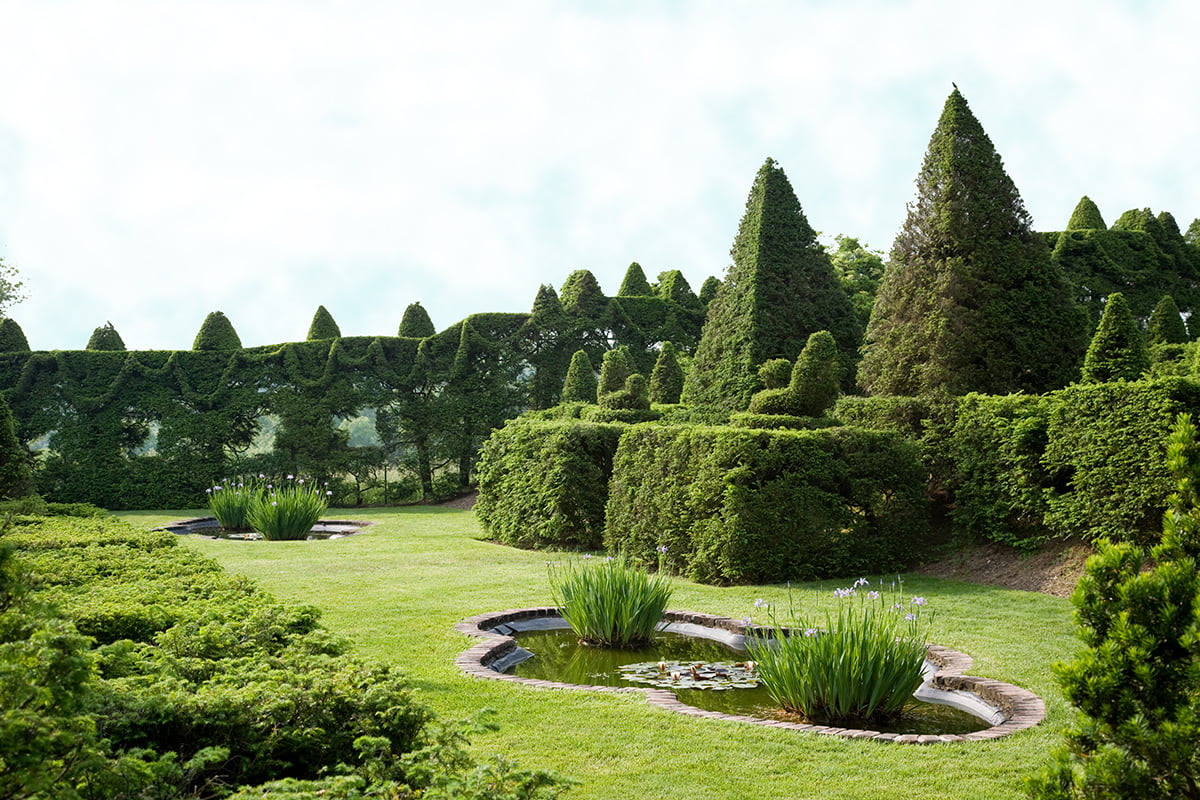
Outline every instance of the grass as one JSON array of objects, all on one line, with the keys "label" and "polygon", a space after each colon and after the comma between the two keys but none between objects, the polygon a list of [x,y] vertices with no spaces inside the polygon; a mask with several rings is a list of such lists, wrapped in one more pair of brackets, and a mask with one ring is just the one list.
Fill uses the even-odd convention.
[{"label": "grass", "polygon": [[[183,537],[185,545],[216,558],[231,571],[251,576],[281,599],[318,606],[329,629],[354,639],[361,654],[401,666],[426,704],[445,717],[463,717],[482,707],[496,708],[500,731],[475,737],[477,751],[503,753],[527,767],[554,769],[581,782],[567,796],[575,800],[606,800],[617,797],[679,800],[833,798],[917,800],[951,798],[1023,798],[1022,780],[1047,760],[1072,713],[1052,677],[1051,664],[1078,651],[1068,600],[913,575],[905,577],[905,593],[927,596],[936,617],[932,640],[974,656],[971,673],[1010,682],[1034,691],[1048,702],[1049,720],[1040,726],[993,742],[911,747],[801,734],[752,725],[690,718],[649,706],[640,696],[535,689],[467,677],[452,662],[473,641],[452,629],[456,621],[481,612],[551,604],[546,562],[566,560],[566,555],[522,551],[486,542],[472,512],[421,508],[338,511],[339,516],[378,522],[358,535],[332,541],[246,542]],[[671,607],[741,618],[751,614],[756,597],[785,608],[789,594],[785,586],[709,587],[676,579]],[[836,607],[832,589],[847,584],[844,579],[793,587],[797,609],[811,616]],[[194,509],[121,515],[150,527],[197,514]]]}]

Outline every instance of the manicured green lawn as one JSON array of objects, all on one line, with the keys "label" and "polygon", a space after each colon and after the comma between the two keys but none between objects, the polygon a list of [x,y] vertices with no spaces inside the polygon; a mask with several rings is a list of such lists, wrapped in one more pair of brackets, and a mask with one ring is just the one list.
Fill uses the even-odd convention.
[{"label": "manicured green lawn", "polygon": [[[905,577],[907,591],[930,598],[935,642],[967,652],[976,659],[972,673],[1028,687],[1046,700],[1050,716],[1044,724],[995,742],[910,746],[846,740],[730,722],[694,719],[649,706],[640,696],[535,689],[466,677],[452,663],[473,641],[452,629],[456,621],[483,612],[550,604],[546,562],[565,556],[516,550],[484,541],[473,512],[426,508],[338,511],[338,515],[378,522],[352,538],[316,542],[234,542],[182,537],[185,544],[256,580],[281,599],[316,605],[329,629],[354,640],[362,654],[401,666],[424,701],[443,717],[464,717],[483,707],[496,709],[500,730],[474,739],[480,752],[500,752],[525,766],[554,769],[581,782],[567,797],[592,800],[668,798],[672,800],[807,798],[904,798],[1020,798],[1023,778],[1045,762],[1072,713],[1053,680],[1050,665],[1078,650],[1067,600],[911,575]],[[744,618],[760,596],[787,610],[788,590],[783,586],[708,587],[679,580],[670,607]],[[796,588],[791,593],[799,608],[812,609],[832,600],[831,590],[859,576]],[[192,511],[126,513],[121,516],[148,527],[200,513]]]}]

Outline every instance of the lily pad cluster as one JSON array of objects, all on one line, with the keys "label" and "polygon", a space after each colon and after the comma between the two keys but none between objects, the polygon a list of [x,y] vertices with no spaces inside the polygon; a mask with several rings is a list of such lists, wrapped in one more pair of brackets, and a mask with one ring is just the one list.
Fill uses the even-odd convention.
[{"label": "lily pad cluster", "polygon": [[658,661],[623,665],[619,668],[622,678],[631,682],[669,689],[727,690],[742,688],[755,688],[759,684],[754,662],[698,662]]}]

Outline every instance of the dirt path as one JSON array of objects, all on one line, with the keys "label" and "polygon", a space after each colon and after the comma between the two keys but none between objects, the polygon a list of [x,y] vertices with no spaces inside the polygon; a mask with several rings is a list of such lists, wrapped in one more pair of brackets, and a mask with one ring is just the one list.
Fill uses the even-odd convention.
[{"label": "dirt path", "polygon": [[1086,559],[1095,552],[1091,545],[1080,541],[1052,541],[1037,552],[1026,554],[991,543],[974,545],[945,558],[919,567],[914,571],[933,576],[1020,590],[1041,592],[1062,597],[1070,596],[1083,572]]}]

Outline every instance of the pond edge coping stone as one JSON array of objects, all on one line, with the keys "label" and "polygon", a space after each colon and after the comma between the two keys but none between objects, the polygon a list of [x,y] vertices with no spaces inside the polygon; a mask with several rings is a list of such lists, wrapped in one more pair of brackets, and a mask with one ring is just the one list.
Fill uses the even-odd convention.
[{"label": "pond edge coping stone", "polygon": [[[643,693],[650,704],[675,712],[702,718],[739,722],[853,739],[865,739],[902,744],[925,744],[993,740],[1033,727],[1046,718],[1045,701],[1026,689],[996,680],[963,674],[973,665],[973,659],[965,653],[935,644],[928,644],[927,659],[939,667],[931,679],[931,686],[948,691],[968,691],[1000,709],[1005,717],[1003,722],[982,730],[966,734],[900,734],[799,723],[703,710],[680,702],[673,692],[664,689],[586,685],[525,678],[491,669],[491,665],[517,648],[514,637],[494,631],[498,627],[526,620],[560,616],[557,607],[537,607],[480,614],[457,623],[454,630],[484,640],[458,655],[455,662],[463,672],[476,677],[520,683],[538,688],[582,690],[615,693]],[[662,617],[670,623],[692,624],[743,635],[748,631],[770,631],[762,626],[748,625],[741,621],[704,613],[668,610]]]}]

